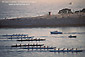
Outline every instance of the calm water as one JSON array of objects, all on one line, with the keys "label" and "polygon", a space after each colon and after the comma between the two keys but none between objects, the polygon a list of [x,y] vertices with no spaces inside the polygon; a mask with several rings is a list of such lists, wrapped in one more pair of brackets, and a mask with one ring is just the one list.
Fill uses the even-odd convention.
[{"label": "calm water", "polygon": [[[85,52],[75,53],[68,52],[67,54],[67,52],[63,53],[62,51],[61,53],[55,52],[57,53],[49,52],[43,52],[35,51],[37,52],[32,51],[30,52],[27,50],[19,49],[15,48],[15,49],[10,47],[11,45],[16,44],[23,44],[32,43],[30,44],[34,43],[38,43],[45,44],[47,46],[53,46],[58,48],[62,48],[60,49],[65,48],[76,48],[85,50],[85,27],[58,27],[54,28],[1,28],[0,31],[0,35],[7,34],[20,34],[18,33],[23,34],[28,34],[30,36],[35,36],[35,38],[45,38],[46,40],[47,41],[37,42],[18,42],[14,40],[9,40],[2,37],[0,37],[0,57],[83,57],[85,56]],[[56,30],[61,31],[65,34],[56,35],[52,35],[51,36],[50,31],[54,31]],[[72,38],[72,39],[67,37],[70,35],[75,35],[78,37],[76,38]]]}]

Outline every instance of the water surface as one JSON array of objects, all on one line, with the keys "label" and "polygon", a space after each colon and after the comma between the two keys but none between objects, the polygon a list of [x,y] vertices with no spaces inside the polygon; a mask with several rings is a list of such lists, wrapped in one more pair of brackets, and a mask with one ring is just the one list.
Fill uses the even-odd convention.
[{"label": "water surface", "polygon": [[[15,40],[10,40],[5,38],[7,37],[3,38],[5,37],[0,37],[0,56],[3,57],[82,57],[80,56],[84,57],[85,56],[85,52],[76,53],[68,52],[63,53],[62,51],[61,53],[55,52],[57,53],[49,52],[45,52],[33,51],[29,52],[28,50],[19,49],[15,48],[15,49],[10,47],[11,45],[16,44],[26,44],[31,43],[29,44],[36,43],[45,44],[47,46],[51,46],[63,49],[64,48],[70,48],[68,49],[72,48],[76,48],[85,50],[85,27],[58,27],[52,28],[46,27],[48,28],[1,28],[0,31],[0,35],[9,34],[28,34],[30,36],[35,36],[35,38],[45,38],[46,40],[47,41],[35,42],[37,41],[33,42],[19,42]],[[55,31],[55,30],[63,32],[65,34],[54,34],[56,35],[50,34],[50,31]],[[68,38],[69,35],[74,35],[78,37],[76,38]]]}]

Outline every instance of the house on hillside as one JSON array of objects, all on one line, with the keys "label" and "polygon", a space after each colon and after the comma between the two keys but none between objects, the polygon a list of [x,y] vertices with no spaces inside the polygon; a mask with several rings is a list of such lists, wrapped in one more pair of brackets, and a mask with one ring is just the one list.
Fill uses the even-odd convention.
[{"label": "house on hillside", "polygon": [[72,13],[71,9],[65,8],[66,9],[59,10],[58,14],[65,14]]},{"label": "house on hillside", "polygon": [[81,9],[83,10],[75,11],[75,13],[85,13],[85,8]]}]

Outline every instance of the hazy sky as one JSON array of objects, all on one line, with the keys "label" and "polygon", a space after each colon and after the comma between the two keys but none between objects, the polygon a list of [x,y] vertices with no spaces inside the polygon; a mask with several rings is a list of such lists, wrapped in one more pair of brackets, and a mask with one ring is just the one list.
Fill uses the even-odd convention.
[{"label": "hazy sky", "polygon": [[[85,8],[85,0],[1,0],[0,1],[1,2],[5,1],[3,2],[6,3],[14,3],[12,2],[17,3],[17,2],[20,3],[32,3],[46,5],[50,5],[50,8],[52,6],[56,6],[57,8],[61,8],[59,7],[64,8],[64,7],[68,8],[80,10],[80,9]],[[70,3],[72,4],[69,4]]]},{"label": "hazy sky", "polygon": [[[53,14],[56,14],[60,9],[63,9],[63,8],[69,8],[72,9],[72,11],[76,11],[76,10],[82,10],[83,8],[85,8],[85,0],[0,0],[0,2],[1,4],[0,4],[0,8],[4,9],[4,10],[1,10],[2,14],[3,14],[3,12],[6,12],[11,14],[6,14],[11,16],[13,14],[14,17],[16,15],[16,13],[20,15],[20,11],[22,13],[24,11],[24,13],[27,15],[28,13],[32,15],[35,16],[35,15],[42,15],[42,14],[47,14],[47,12],[51,11]],[[15,5],[15,6],[14,5],[13,6],[12,5],[11,6],[9,4],[14,4],[15,3],[15,4],[18,4],[18,3],[23,3],[23,4],[26,4],[26,6],[24,5],[24,6],[21,6],[22,4],[20,4],[19,6],[18,5]],[[15,12],[13,12],[16,9],[16,13]],[[33,14],[30,13],[33,13]],[[4,16],[4,15],[1,15]],[[70,4],[70,3],[72,3]],[[27,9],[29,9],[27,10]],[[4,10],[6,10],[4,11]],[[17,11],[17,10],[19,10]],[[15,13],[15,15],[14,14]],[[26,3],[27,3],[27,4]],[[35,13],[35,14],[34,14]],[[34,14],[34,15],[33,14]]]},{"label": "hazy sky", "polygon": [[52,3],[50,4],[54,3],[63,4],[71,2],[74,4],[79,5],[85,5],[85,0],[0,0],[1,1],[24,1],[22,2],[27,1],[27,2],[34,1],[36,3]]},{"label": "hazy sky", "polygon": [[85,0],[0,0],[1,1],[20,1],[24,2],[24,1],[28,2],[32,1],[30,2],[40,3],[47,4],[45,3],[49,4],[47,3],[51,4],[55,4],[54,3],[61,5],[59,4],[67,4],[71,2],[72,2],[72,5],[80,6],[84,6],[85,4]]}]

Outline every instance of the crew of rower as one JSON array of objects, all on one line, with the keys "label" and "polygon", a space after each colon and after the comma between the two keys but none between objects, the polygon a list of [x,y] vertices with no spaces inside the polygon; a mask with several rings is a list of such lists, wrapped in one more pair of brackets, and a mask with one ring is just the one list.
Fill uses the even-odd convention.
[{"label": "crew of rower", "polygon": [[[55,51],[56,49],[56,47],[52,47],[46,46],[41,47],[41,46],[38,47],[37,45],[39,45],[39,44],[33,44],[31,45],[35,45],[37,49],[37,47],[39,48],[47,48],[48,51],[48,48],[54,48]],[[69,50],[73,50],[75,50],[74,49],[74,48],[69,49],[67,48],[68,49],[64,48],[61,50],[66,50],[64,49]],[[20,47],[24,45],[19,44],[21,45],[17,45],[17,44],[14,46],[18,47],[16,46],[20,46]],[[30,45],[28,43],[27,47],[28,45],[28,49]],[[76,47],[75,51],[76,50],[78,49]],[[60,50],[60,48],[57,49]],[[25,43],[25,45],[26,45],[26,44]],[[32,47],[33,49],[33,46]]]},{"label": "crew of rower", "polygon": [[[61,50],[66,50],[64,49],[69,50],[75,50],[73,49],[75,48],[70,49],[66,48],[68,49],[64,48]],[[57,49],[60,50],[60,48]],[[78,48],[75,49],[76,51],[77,49]]]}]

